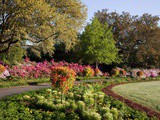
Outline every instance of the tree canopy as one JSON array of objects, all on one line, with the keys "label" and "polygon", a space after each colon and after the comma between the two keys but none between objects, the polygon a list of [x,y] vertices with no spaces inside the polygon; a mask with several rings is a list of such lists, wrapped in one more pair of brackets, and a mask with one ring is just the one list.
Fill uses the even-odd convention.
[{"label": "tree canopy", "polygon": [[109,28],[107,23],[103,25],[99,22],[99,20],[95,17],[94,19],[93,17],[92,23],[87,25],[85,29],[80,38],[81,56],[83,58],[83,62],[90,63],[96,63],[98,65],[99,63],[103,63],[110,64],[113,62],[119,62],[118,54],[118,50],[115,46],[115,42],[113,38],[113,35],[110,29]]},{"label": "tree canopy", "polygon": [[86,18],[86,8],[84,4],[79,0],[44,0],[46,1],[40,0],[1,0],[0,3],[0,53],[5,53],[3,52],[9,51],[8,50],[12,44],[19,43],[22,45],[31,45],[32,48],[36,50],[42,50],[45,52],[53,53],[53,45],[60,42],[65,43],[67,49],[71,48],[74,44],[75,44],[77,36],[77,32],[81,29],[84,22]]},{"label": "tree canopy", "polygon": [[[120,49],[119,53],[123,55],[123,59],[124,63],[126,63],[130,65],[135,65],[146,66],[150,64],[157,65],[159,64],[160,53],[158,52],[157,54],[157,50],[159,50],[158,44],[160,43],[159,34],[160,36],[159,26],[158,28],[159,17],[147,13],[142,15],[142,16],[135,15],[131,15],[127,12],[123,12],[120,14],[116,12],[111,12],[109,13],[107,9],[103,9],[102,11],[99,11],[95,13],[95,15],[99,20],[102,24],[108,23],[109,27],[112,28],[113,35],[116,42],[116,46]],[[151,59],[156,62],[151,63]]]}]

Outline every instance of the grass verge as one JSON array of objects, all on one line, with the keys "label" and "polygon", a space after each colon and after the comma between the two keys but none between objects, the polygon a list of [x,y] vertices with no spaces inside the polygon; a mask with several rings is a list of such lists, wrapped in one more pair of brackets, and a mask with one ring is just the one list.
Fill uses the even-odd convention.
[{"label": "grass verge", "polygon": [[35,78],[31,79],[21,79],[15,78],[10,80],[6,79],[0,79],[0,88],[6,88],[12,86],[19,86],[31,84],[36,84],[40,83],[49,82],[49,78],[41,78],[33,79]]},{"label": "grass verge", "polygon": [[160,112],[160,93],[159,95],[160,89],[160,81],[153,81],[151,82],[146,82],[132,83],[120,85],[113,87],[112,90],[116,93],[120,95],[133,101],[149,107],[154,109],[155,110]]}]

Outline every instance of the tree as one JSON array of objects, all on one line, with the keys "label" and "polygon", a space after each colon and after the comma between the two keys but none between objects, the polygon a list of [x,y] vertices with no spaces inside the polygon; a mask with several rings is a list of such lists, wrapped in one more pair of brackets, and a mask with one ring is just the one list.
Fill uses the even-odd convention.
[{"label": "tree", "polygon": [[9,50],[5,53],[0,54],[0,59],[5,63],[10,65],[11,66],[17,63],[18,62],[20,62],[24,59],[22,59],[26,52],[23,48],[20,47],[20,44],[16,43],[17,44],[12,45]]},{"label": "tree", "polygon": [[134,56],[130,57],[129,61],[130,63],[133,62],[137,63],[138,66],[145,67],[149,67],[151,65],[155,65],[153,66],[159,67],[160,65],[160,52],[159,54],[160,48],[160,28],[158,28],[154,31],[154,35],[152,32],[152,35],[148,36],[147,40],[148,41],[144,43],[139,46],[138,47],[137,49],[132,52],[132,55]]},{"label": "tree", "polygon": [[118,57],[118,50],[115,46],[115,42],[113,38],[113,34],[112,34],[110,29],[108,27],[107,23],[103,25],[99,22],[97,18],[93,18],[92,23],[87,25],[85,29],[80,38],[80,41],[81,55],[83,59],[83,62],[90,63],[96,63],[96,67],[98,67],[98,64],[101,63],[111,64],[113,62],[118,62],[120,61]]},{"label": "tree", "polygon": [[[155,41],[153,36],[155,36],[156,34],[157,37],[158,38],[159,34],[157,34],[157,30],[159,29],[158,25],[159,17],[157,16],[153,16],[149,14],[144,14],[141,16],[136,15],[134,16],[131,15],[127,12],[123,12],[120,14],[116,12],[113,12],[109,13],[107,9],[103,9],[102,11],[99,11],[95,13],[95,15],[99,20],[102,24],[108,23],[110,29],[111,28],[112,28],[112,32],[115,40],[116,41],[116,45],[119,49],[119,53],[123,55],[123,61],[129,65],[142,64],[140,63],[136,60],[141,59],[136,57],[145,56],[146,51],[141,51],[146,49],[143,48],[144,47],[149,45],[150,47],[151,48],[151,45],[153,51],[158,51],[155,49],[158,49],[158,46],[154,47],[153,45],[150,44],[152,40]],[[151,49],[147,49],[148,53],[152,54]],[[157,42],[160,41],[160,39],[158,39],[157,40]],[[138,62],[136,63],[135,63],[136,61]],[[160,57],[160,52],[159,55]]]},{"label": "tree", "polygon": [[19,0],[1,0],[0,3],[0,53],[5,53],[3,52],[9,51],[8,50],[12,44],[19,43],[22,45],[27,45],[33,48],[33,46],[35,50],[43,50],[44,52],[48,52],[52,54],[54,49],[53,48],[54,43],[58,42],[62,42],[66,44],[66,49],[70,49],[75,43],[77,36],[77,32],[82,26],[85,20],[86,16],[86,8],[84,4],[79,0],[44,0],[46,1],[40,0],[29,0],[25,1]]}]

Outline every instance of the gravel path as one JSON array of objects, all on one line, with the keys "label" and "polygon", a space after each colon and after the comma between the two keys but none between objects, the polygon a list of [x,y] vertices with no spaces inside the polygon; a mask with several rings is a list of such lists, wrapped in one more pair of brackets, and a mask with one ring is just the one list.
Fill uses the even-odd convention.
[{"label": "gravel path", "polygon": [[[0,98],[3,98],[4,97],[13,95],[21,93],[26,92],[33,90],[38,90],[44,88],[48,88],[52,85],[49,83],[41,83],[43,84],[34,85],[20,86],[11,87],[7,88],[0,88]],[[82,81],[76,81],[75,84],[78,84],[84,82],[98,82],[107,81],[105,80],[86,80]]]}]

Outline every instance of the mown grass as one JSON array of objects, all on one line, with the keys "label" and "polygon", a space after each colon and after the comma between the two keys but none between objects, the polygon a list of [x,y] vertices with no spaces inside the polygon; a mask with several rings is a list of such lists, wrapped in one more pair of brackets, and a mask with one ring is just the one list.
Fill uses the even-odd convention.
[{"label": "mown grass", "polygon": [[0,79],[0,88],[4,88],[12,86],[19,86],[26,85],[34,83],[34,84],[36,83],[39,84],[37,83],[42,83],[49,82],[49,78],[40,78],[34,79],[36,78],[30,79],[24,79],[15,78],[11,79]]},{"label": "mown grass", "polygon": [[151,82],[146,82],[132,83],[121,85],[115,86],[112,90],[116,93],[136,102],[149,107],[155,109],[156,111],[160,111],[160,81],[153,81]]}]

